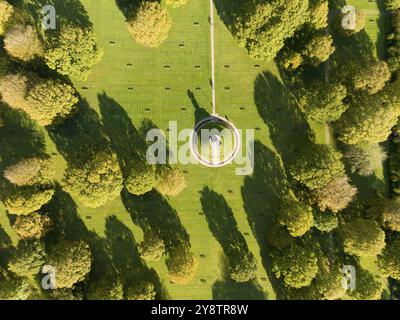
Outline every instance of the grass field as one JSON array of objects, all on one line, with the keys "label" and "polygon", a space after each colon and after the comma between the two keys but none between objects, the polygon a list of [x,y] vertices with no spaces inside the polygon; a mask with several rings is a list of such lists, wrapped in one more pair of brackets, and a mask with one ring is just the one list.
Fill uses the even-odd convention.
[{"label": "grass field", "polygon": [[[229,31],[216,14],[215,40],[216,64],[217,112],[222,116],[227,116],[239,129],[256,128],[255,137],[262,145],[264,159],[259,159],[263,165],[262,172],[268,172],[271,176],[259,183],[257,177],[252,178],[235,175],[234,166],[217,169],[213,169],[192,165],[182,167],[186,175],[188,187],[179,197],[167,199],[169,204],[176,212],[174,223],[182,226],[189,233],[192,250],[200,259],[199,270],[192,282],[184,286],[169,283],[164,261],[150,264],[157,271],[169,299],[254,298],[274,299],[276,295],[263,263],[265,259],[265,223],[257,223],[257,219],[268,220],[268,212],[275,206],[270,203],[285,178],[276,147],[278,143],[272,143],[270,130],[261,116],[255,101],[255,80],[262,73],[275,84],[268,89],[271,106],[276,107],[284,88],[274,63],[266,64],[252,60],[244,49],[237,46]],[[104,56],[101,62],[93,68],[91,75],[86,82],[74,81],[81,94],[98,116],[104,127],[111,129],[110,138],[126,135],[124,130],[132,124],[139,132],[144,119],[149,119],[158,127],[166,131],[170,121],[177,121],[178,129],[193,128],[197,117],[211,112],[211,92],[209,83],[211,76],[210,56],[209,3],[203,0],[189,0],[188,5],[178,9],[170,9],[174,24],[168,38],[158,49],[147,49],[135,44],[126,29],[125,18],[113,0],[82,0],[104,51]],[[220,234],[230,235],[247,244],[258,260],[258,271],[255,283],[238,285],[224,279],[222,254],[225,244]],[[78,206],[78,212],[88,229],[104,237],[107,217],[114,216],[131,231],[136,242],[142,241],[143,231],[133,221],[120,198],[96,210]],[[226,212],[215,212],[216,216],[201,204],[205,186],[219,194]],[[373,41],[379,42],[378,14],[373,16],[374,22],[367,22],[367,32]],[[322,143],[326,142],[325,127],[313,126],[316,141]],[[376,11],[377,5],[366,0],[356,0],[348,2]],[[0,214],[0,225],[15,239],[4,214]],[[298,127],[290,127],[290,123],[273,129],[291,130],[291,136],[297,135]],[[56,152],[56,147],[48,136],[49,152]],[[211,218],[220,219],[220,228],[216,231]],[[61,177],[64,160],[59,157],[59,173]],[[114,112],[123,117],[113,119]],[[159,209],[155,204],[153,209],[156,213]],[[274,181],[274,187],[266,181]],[[252,199],[258,199],[256,203],[251,203]],[[253,212],[261,217],[254,218]],[[252,212],[249,208],[258,207]],[[288,133],[282,130],[281,135]],[[231,217],[229,207],[233,213]]]}]

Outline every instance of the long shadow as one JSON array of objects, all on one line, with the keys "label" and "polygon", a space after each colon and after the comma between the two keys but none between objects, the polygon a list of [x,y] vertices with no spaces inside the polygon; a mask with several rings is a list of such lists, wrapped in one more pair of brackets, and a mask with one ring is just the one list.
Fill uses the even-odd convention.
[{"label": "long shadow", "polygon": [[269,128],[271,138],[275,148],[280,155],[285,165],[290,163],[297,158],[297,153],[303,149],[311,143],[314,137],[304,116],[300,111],[294,96],[274,75],[269,72],[264,72],[255,79],[255,88],[254,97],[257,108],[260,115]]},{"label": "long shadow", "polygon": [[195,109],[195,125],[200,121],[206,118],[210,117],[210,115],[205,109],[200,106],[194,94],[191,90],[188,89],[187,91],[187,95],[191,101],[192,104]]},{"label": "long shadow", "polygon": [[221,246],[223,251],[227,258],[228,265],[236,265],[246,256],[253,253],[250,252],[245,239],[241,232],[240,232],[232,210],[229,206],[224,197],[207,187],[205,187],[201,192],[201,197],[200,199],[205,216],[210,230]]},{"label": "long shadow", "polygon": [[273,273],[271,267],[271,261],[269,255],[272,249],[266,240],[266,234],[270,228],[274,225],[276,214],[284,198],[288,191],[289,185],[284,171],[278,156],[261,143],[257,141],[255,142],[254,161],[255,165],[253,175],[246,177],[241,191],[244,204],[244,208],[253,233],[258,243],[264,267],[275,290],[278,296],[282,296],[282,286]]},{"label": "long shadow", "polygon": [[262,288],[259,284],[254,281],[239,283],[229,280],[224,281],[220,280],[214,283],[212,289],[213,300],[266,300],[267,298],[266,294],[263,292]]},{"label": "long shadow", "polygon": [[145,162],[145,157],[147,146],[140,133],[134,126],[126,111],[112,98],[103,93],[98,95],[100,109],[105,132],[110,139],[111,147],[116,153],[123,173],[125,177],[130,174],[132,167],[138,162]]},{"label": "long shadow", "polygon": [[92,109],[91,109],[86,100],[81,100],[79,103],[79,112],[73,117],[68,119],[58,126],[48,128],[49,135],[55,144],[60,154],[65,158],[68,163],[83,163],[92,157],[97,152],[109,148],[110,144],[104,132],[104,129],[97,113]]},{"label": "long shadow", "polygon": [[239,16],[249,12],[248,7],[246,11],[243,7],[251,1],[246,0],[242,1],[221,0],[217,0],[215,1],[215,5],[217,12],[217,13],[221,19],[228,28],[231,28],[234,23],[235,19]]},{"label": "long shadow", "polygon": [[378,29],[379,31],[376,44],[378,54],[378,58],[384,60],[386,57],[387,40],[386,38],[388,31],[390,27],[390,21],[391,17],[390,13],[386,9],[386,7],[384,1],[376,0],[377,5],[380,12],[380,15],[378,19]]},{"label": "long shadow", "polygon": [[55,7],[57,16],[57,25],[73,25],[78,26],[84,28],[92,28],[92,23],[91,23],[87,12],[85,8],[79,0],[30,0],[27,5],[29,10],[30,10],[34,20],[41,23],[42,19],[41,10],[46,5],[52,5]]},{"label": "long shadow", "polygon": [[163,196],[154,190],[141,196],[136,196],[132,195],[124,189],[121,194],[122,200],[126,209],[130,214],[132,219],[135,224],[141,227],[144,232],[154,234],[160,237],[164,242],[167,254],[173,254],[176,248],[190,248],[190,240],[189,235],[181,222],[176,210],[170,206],[170,205]]},{"label": "long shadow", "polygon": [[[0,267],[1,267],[5,268],[11,252],[10,253],[12,247],[12,243],[11,239],[2,226],[0,224]],[[3,214],[5,213],[0,213]]]},{"label": "long shadow", "polygon": [[141,258],[137,246],[136,242],[132,233],[122,222],[118,220],[116,216],[111,216],[107,218],[105,232],[111,251],[113,262],[123,280],[125,287],[135,286],[137,284],[143,281],[148,281],[154,284],[159,297],[161,293],[161,284],[158,276],[154,269],[149,269]]}]

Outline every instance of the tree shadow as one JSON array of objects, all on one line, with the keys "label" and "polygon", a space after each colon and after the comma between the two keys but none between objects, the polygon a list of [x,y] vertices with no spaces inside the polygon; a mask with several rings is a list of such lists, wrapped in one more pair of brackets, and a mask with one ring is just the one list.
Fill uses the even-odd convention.
[{"label": "tree shadow", "polygon": [[103,93],[98,95],[100,109],[105,132],[108,136],[110,140],[111,148],[116,152],[124,177],[127,177],[131,172],[132,167],[138,162],[145,162],[145,158],[147,146],[140,133],[134,126],[126,111],[112,98]]},{"label": "tree shadow", "polygon": [[313,142],[314,138],[310,128],[304,116],[299,109],[294,96],[274,75],[269,72],[264,72],[255,79],[255,90],[254,97],[257,108],[260,115],[269,128],[270,136],[275,148],[281,157],[285,165],[290,163],[297,158],[297,153]]},{"label": "tree shadow", "polygon": [[243,10],[243,6],[249,1],[241,1],[221,0],[215,0],[215,8],[216,6],[217,13],[226,26],[229,28],[232,26],[236,18],[241,15],[245,12],[247,13],[248,11]]},{"label": "tree shadow", "polygon": [[269,254],[273,249],[268,243],[266,239],[266,234],[270,228],[274,225],[276,214],[284,198],[289,191],[289,184],[281,163],[278,156],[258,141],[255,141],[255,149],[254,161],[255,165],[253,175],[246,177],[241,191],[244,204],[244,209],[254,236],[258,243],[264,267],[277,295],[282,297],[282,285],[275,277],[272,271]]},{"label": "tree shadow", "polygon": [[65,158],[68,163],[83,163],[94,156],[93,155],[102,150],[109,148],[110,146],[98,115],[93,109],[91,109],[86,100],[80,100],[79,105],[79,112],[73,117],[66,120],[60,125],[48,128],[49,135],[55,144],[60,154]]},{"label": "tree shadow", "polygon": [[386,7],[384,1],[378,0],[374,0],[377,4],[380,14],[378,20],[378,35],[376,45],[378,54],[378,58],[384,60],[386,57],[387,40],[386,37],[388,32],[390,28],[390,14],[386,9]]},{"label": "tree shadow", "polygon": [[188,89],[187,91],[187,95],[189,98],[192,104],[195,109],[195,125],[200,122],[200,121],[209,117],[210,117],[210,115],[205,109],[200,106],[193,92],[192,91]]},{"label": "tree shadow", "polygon": [[225,255],[226,255],[228,264],[236,265],[235,261],[238,261],[242,260],[244,256],[248,255],[249,249],[246,241],[239,229],[232,210],[229,206],[224,197],[207,187],[205,187],[201,192],[201,197],[200,199],[205,216],[210,230],[220,244]]},{"label": "tree shadow", "polygon": [[267,297],[261,286],[255,281],[251,281],[240,283],[235,282],[231,280],[217,280],[213,285],[212,290],[213,300],[266,300]]},{"label": "tree shadow", "polygon": [[190,248],[190,237],[186,230],[182,224],[178,215],[175,209],[171,207],[167,200],[159,193],[155,189],[141,196],[134,196],[124,189],[121,194],[122,200],[126,209],[130,214],[133,222],[137,225],[141,227],[144,233],[148,233],[156,235],[163,240],[167,254],[172,254],[179,248]]},{"label": "tree shadow", "polygon": [[11,252],[10,248],[11,249],[13,245],[11,239],[7,233],[1,225],[0,226],[0,267],[6,267]]},{"label": "tree shadow", "polygon": [[[138,7],[141,2],[140,0],[116,0],[116,3],[118,7],[125,17],[128,18],[133,11]],[[149,0],[144,0],[147,1]]]},{"label": "tree shadow", "polygon": [[55,7],[57,16],[57,25],[73,25],[84,28],[92,28],[92,24],[90,20],[87,12],[85,8],[79,0],[30,0],[27,5],[35,21],[41,24],[42,18],[42,13],[41,15],[42,8],[46,5],[51,5]]},{"label": "tree shadow", "polygon": [[125,287],[135,286],[136,285],[143,281],[148,281],[154,284],[159,297],[162,292],[160,280],[154,269],[149,269],[141,258],[137,246],[136,242],[132,233],[116,216],[109,216],[106,221],[106,229],[105,234],[111,250],[112,259],[115,266],[123,280]]}]

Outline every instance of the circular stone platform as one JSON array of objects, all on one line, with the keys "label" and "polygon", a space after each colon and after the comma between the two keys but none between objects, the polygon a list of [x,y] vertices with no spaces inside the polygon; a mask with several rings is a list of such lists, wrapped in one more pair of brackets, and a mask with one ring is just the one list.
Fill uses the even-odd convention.
[{"label": "circular stone platform", "polygon": [[239,132],[235,126],[230,122],[228,120],[217,115],[213,115],[202,120],[196,124],[190,139],[190,148],[191,152],[197,161],[206,166],[211,167],[222,167],[232,163],[240,151],[241,147],[241,137]]}]

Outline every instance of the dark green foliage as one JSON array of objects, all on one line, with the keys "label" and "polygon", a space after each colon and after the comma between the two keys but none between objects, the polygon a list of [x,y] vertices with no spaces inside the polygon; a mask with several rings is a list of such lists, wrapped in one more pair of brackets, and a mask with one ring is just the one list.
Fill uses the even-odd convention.
[{"label": "dark green foliage", "polygon": [[384,275],[392,277],[393,279],[400,280],[400,240],[395,240],[387,245],[385,249],[383,250],[382,254],[378,256],[378,264],[379,268]]},{"label": "dark green foliage", "polygon": [[39,273],[40,269],[44,265],[45,261],[45,252],[42,243],[36,240],[20,240],[18,245],[10,260],[8,265],[8,269],[19,276],[33,276]]},{"label": "dark green foliage", "polygon": [[314,227],[323,232],[330,232],[338,227],[338,223],[339,224],[337,215],[332,212],[327,210],[323,212],[318,210],[314,212]]}]

